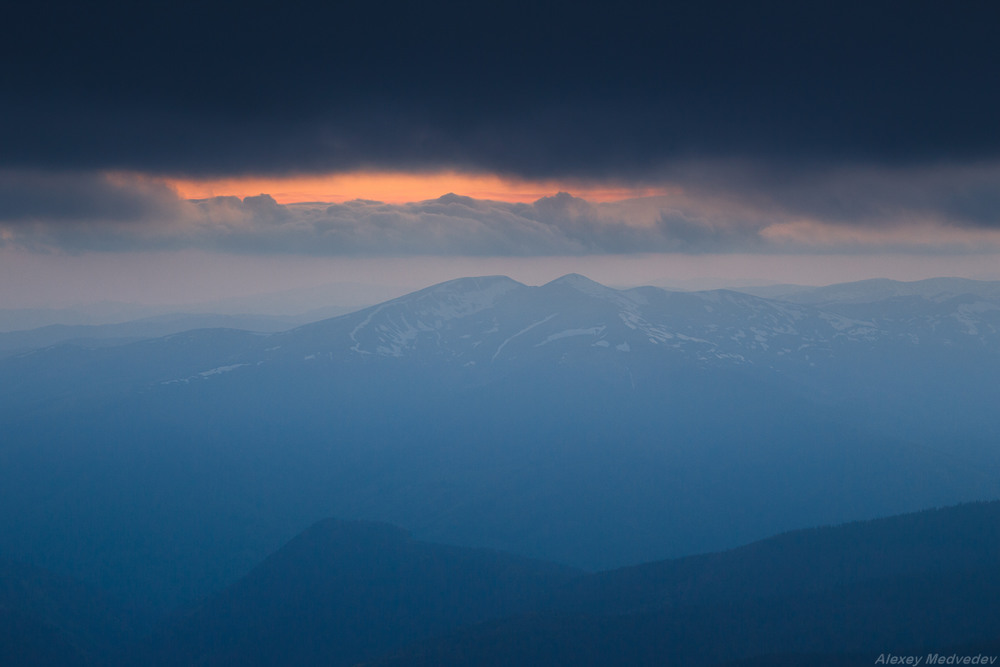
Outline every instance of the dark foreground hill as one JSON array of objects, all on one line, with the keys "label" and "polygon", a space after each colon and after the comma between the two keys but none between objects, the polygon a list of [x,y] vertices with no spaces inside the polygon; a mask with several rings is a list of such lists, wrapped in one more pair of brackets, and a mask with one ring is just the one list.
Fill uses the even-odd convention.
[{"label": "dark foreground hill", "polygon": [[550,591],[577,574],[572,569],[492,551],[416,542],[400,529],[385,524],[326,520],[312,526],[270,557],[240,581],[198,607],[173,618],[148,641],[128,655],[125,663],[153,665],[352,665],[409,642],[438,635],[468,624],[503,617],[540,606]]},{"label": "dark foreground hill", "polygon": [[0,665],[23,667],[69,667],[107,664],[127,640],[144,629],[143,621],[110,599],[100,591],[70,578],[22,563],[0,558]]},{"label": "dark foreground hill", "polygon": [[374,665],[712,665],[732,662],[741,665],[874,664],[880,655],[977,654],[997,646],[1000,625],[1000,502],[967,505],[836,527],[793,532],[727,552],[658,563],[582,577],[565,586],[547,610],[475,626],[434,641],[420,643]]},{"label": "dark foreground hill", "polygon": [[880,655],[999,655],[1000,620],[1000,501],[962,505],[865,522],[791,532],[727,551],[590,574],[494,551],[441,545],[414,540],[405,531],[386,524],[324,520],[304,531],[237,582],[193,607],[175,613],[138,641],[136,626],[92,589],[34,568],[6,562],[0,570],[0,653],[5,665],[352,665],[363,662],[372,665],[698,665],[757,666],[874,664]]}]

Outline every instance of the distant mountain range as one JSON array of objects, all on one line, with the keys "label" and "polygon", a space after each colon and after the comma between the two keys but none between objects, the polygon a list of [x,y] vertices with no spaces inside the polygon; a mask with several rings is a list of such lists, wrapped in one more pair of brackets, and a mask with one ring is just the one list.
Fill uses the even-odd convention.
[{"label": "distant mountain range", "polygon": [[819,287],[812,287],[796,285],[778,285],[755,287],[741,287],[738,291],[774,299],[817,305],[821,304],[870,303],[901,297],[918,297],[931,301],[944,301],[957,297],[970,295],[995,302],[1000,296],[1000,282],[974,280],[959,278],[932,278],[910,282],[904,282],[886,279],[872,279]]},{"label": "distant mountain range", "polygon": [[405,288],[382,285],[339,282],[305,288],[283,290],[276,292],[195,302],[156,305],[125,302],[108,301],[64,307],[0,308],[0,332],[21,332],[57,325],[66,327],[129,324],[138,321],[154,321],[161,318],[171,319],[202,316],[287,320],[295,326],[346,313],[406,293]]},{"label": "distant mountain range", "polygon": [[113,324],[93,325],[68,325],[54,324],[28,330],[0,332],[0,357],[7,356],[62,344],[70,344],[80,347],[91,348],[115,346],[197,329],[212,328],[230,328],[261,332],[273,332],[293,328],[304,323],[295,319],[270,316],[250,316],[177,314],[152,317]]},{"label": "distant mountain range", "polygon": [[909,284],[872,281],[771,298],[724,290],[684,293],[651,288],[613,289],[573,274],[535,288],[504,277],[465,278],[439,285],[355,312],[277,333],[201,329],[105,347],[60,344],[0,358],[0,553],[102,587],[113,597],[156,614],[193,602],[233,580],[308,525],[327,516],[391,522],[426,540],[507,551],[592,571],[732,547],[778,532],[1000,496],[1000,425],[994,415],[1000,400],[1000,304],[996,284],[946,279]]},{"label": "distant mountain range", "polygon": [[[438,285],[348,316],[297,329],[268,343],[269,357],[254,357],[255,364],[301,352],[340,361],[364,356],[435,359],[466,367],[526,363],[555,358],[567,363],[600,354],[615,357],[629,353],[737,366],[751,364],[775,369],[829,362],[845,353],[861,354],[889,346],[913,349],[956,348],[993,355],[1000,353],[1000,286],[956,280],[923,281],[926,294],[877,281],[799,292],[789,301],[765,299],[726,290],[677,294],[654,288],[612,290],[579,275],[569,275],[535,289],[503,277],[462,279]],[[976,288],[978,292],[960,292],[962,287]],[[820,300],[827,308],[810,305]]]}]

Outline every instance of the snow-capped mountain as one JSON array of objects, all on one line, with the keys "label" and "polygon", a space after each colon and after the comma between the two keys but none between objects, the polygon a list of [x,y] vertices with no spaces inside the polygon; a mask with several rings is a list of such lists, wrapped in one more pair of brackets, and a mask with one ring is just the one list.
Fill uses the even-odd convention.
[{"label": "snow-capped mountain", "polygon": [[[929,399],[932,387],[942,384],[975,386],[1000,366],[1000,299],[988,284],[944,279],[913,284],[868,281],[863,285],[823,288],[825,294],[844,294],[847,301],[800,303],[728,290],[674,292],[652,287],[615,290],[573,273],[535,288],[500,276],[454,279],[350,314],[268,335],[217,329],[192,331],[102,350],[82,350],[64,345],[8,359],[0,369],[19,380],[7,384],[8,404],[16,409],[51,390],[50,378],[59,377],[62,395],[73,385],[110,392],[220,382],[234,389],[245,383],[276,383],[295,387],[302,372],[327,386],[380,380],[377,373],[408,372],[410,382],[430,387],[479,385],[514,375],[539,375],[558,368],[599,378],[624,377],[634,390],[676,374],[678,368],[741,372],[791,383],[828,401],[878,396],[904,404],[917,393]],[[863,292],[874,298],[889,292],[892,296],[874,301],[857,298]],[[969,282],[976,293],[952,294]]]},{"label": "snow-capped mountain", "polygon": [[379,359],[441,364],[494,373],[506,368],[542,363],[583,363],[591,359],[626,364],[671,363],[680,360],[699,364],[745,366],[789,371],[824,365],[842,366],[846,355],[868,355],[891,348],[896,355],[964,351],[995,359],[1000,353],[1000,298],[970,294],[932,298],[918,295],[896,296],[876,302],[833,302],[822,306],[759,297],[728,290],[682,293],[647,287],[624,290],[612,289],[573,273],[538,287],[529,287],[503,276],[459,279],[437,285],[358,312],[267,337],[241,358],[221,360],[202,374],[226,367],[252,369],[262,365],[331,362],[353,365]]}]

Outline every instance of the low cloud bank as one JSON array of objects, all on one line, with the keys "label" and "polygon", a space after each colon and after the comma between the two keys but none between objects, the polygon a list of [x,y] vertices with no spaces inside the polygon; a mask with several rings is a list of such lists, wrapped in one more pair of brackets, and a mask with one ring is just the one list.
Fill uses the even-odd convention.
[{"label": "low cloud bank", "polygon": [[673,194],[597,204],[561,192],[528,204],[475,199],[450,194],[431,200],[398,205],[360,199],[336,204],[279,204],[269,195],[184,200],[162,182],[136,175],[92,173],[0,172],[0,245],[44,252],[128,251],[194,248],[230,253],[338,256],[563,256],[663,252],[675,253],[916,252],[996,251],[1000,246],[1000,168],[994,166],[913,170],[855,170],[804,176],[770,173],[723,165],[716,168],[693,168],[669,179]]}]

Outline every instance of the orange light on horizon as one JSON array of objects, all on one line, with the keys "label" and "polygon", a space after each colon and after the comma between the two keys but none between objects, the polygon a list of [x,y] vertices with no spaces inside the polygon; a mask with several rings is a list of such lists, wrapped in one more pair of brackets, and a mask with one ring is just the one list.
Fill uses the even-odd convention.
[{"label": "orange light on horizon", "polygon": [[449,193],[480,199],[489,199],[507,202],[530,203],[559,192],[566,192],[593,202],[606,202],[638,197],[666,194],[664,189],[645,187],[638,188],[612,185],[585,185],[555,181],[532,181],[508,179],[488,174],[466,174],[454,172],[415,173],[383,172],[357,172],[353,173],[270,178],[262,177],[248,177],[213,179],[172,179],[167,181],[184,199],[201,199],[218,196],[236,196],[241,197],[268,194],[281,204],[308,202],[324,202],[337,203],[357,199],[374,200],[392,204],[399,204],[434,199]]}]

